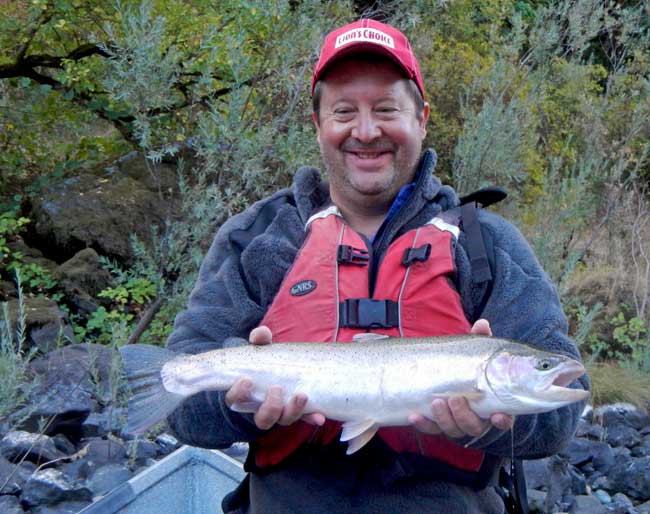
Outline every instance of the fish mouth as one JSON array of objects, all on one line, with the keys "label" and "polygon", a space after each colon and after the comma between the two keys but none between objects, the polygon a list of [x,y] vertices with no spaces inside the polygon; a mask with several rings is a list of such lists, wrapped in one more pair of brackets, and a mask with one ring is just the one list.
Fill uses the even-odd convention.
[{"label": "fish mouth", "polygon": [[538,391],[538,395],[549,401],[556,401],[568,404],[586,399],[590,395],[589,391],[582,389],[577,389],[566,387],[576,379],[584,375],[586,371],[583,365],[579,362],[575,360],[567,360],[558,372],[550,376],[546,386],[540,391]]}]

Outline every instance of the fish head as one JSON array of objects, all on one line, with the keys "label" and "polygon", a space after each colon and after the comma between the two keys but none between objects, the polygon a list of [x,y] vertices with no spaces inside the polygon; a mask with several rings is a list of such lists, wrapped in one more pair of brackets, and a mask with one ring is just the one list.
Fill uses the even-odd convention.
[{"label": "fish head", "polygon": [[529,347],[522,349],[503,349],[492,355],[484,369],[483,386],[493,394],[503,406],[502,412],[510,414],[530,414],[550,411],[569,404],[583,400],[589,396],[589,391],[566,387],[585,373],[585,368],[579,361],[564,355],[545,352]]}]

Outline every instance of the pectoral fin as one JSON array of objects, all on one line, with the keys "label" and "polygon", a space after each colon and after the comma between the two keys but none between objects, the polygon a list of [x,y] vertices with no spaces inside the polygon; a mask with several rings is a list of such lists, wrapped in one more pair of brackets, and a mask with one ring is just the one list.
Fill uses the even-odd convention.
[{"label": "pectoral fin", "polygon": [[343,424],[343,429],[340,438],[341,441],[348,441],[347,455],[354,453],[367,444],[372,438],[378,430],[379,426],[375,421],[368,419],[370,420],[354,421],[349,421]]},{"label": "pectoral fin", "polygon": [[240,401],[234,402],[230,408],[232,410],[239,413],[256,413],[261,405],[261,402],[250,400],[248,401]]}]

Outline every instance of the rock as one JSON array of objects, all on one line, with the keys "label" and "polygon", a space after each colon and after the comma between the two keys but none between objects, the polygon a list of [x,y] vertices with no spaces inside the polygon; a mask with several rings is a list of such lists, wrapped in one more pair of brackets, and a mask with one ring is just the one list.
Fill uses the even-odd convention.
[{"label": "rock", "polygon": [[52,439],[56,447],[62,452],[68,455],[71,455],[77,451],[73,443],[70,442],[63,434],[58,434],[54,436],[53,435]]},{"label": "rock", "polygon": [[64,286],[76,287],[84,291],[90,295],[95,296],[100,292],[111,285],[112,277],[110,273],[102,267],[99,255],[93,248],[85,248],[77,253],[71,258],[59,266],[58,271]]},{"label": "rock", "polygon": [[5,435],[0,442],[0,453],[7,460],[14,462],[24,458],[38,464],[40,464],[64,457],[66,455],[57,449],[51,438],[46,435],[40,435],[31,433],[24,431],[12,431]]},{"label": "rock", "polygon": [[82,435],[84,438],[95,437],[103,437],[109,433],[118,434],[125,423],[127,414],[125,409],[118,408],[106,409],[104,411],[91,413],[82,425]]},{"label": "rock", "polygon": [[162,226],[167,215],[178,212],[177,201],[168,190],[154,191],[145,184],[123,173],[110,173],[99,169],[94,173],[86,173],[49,186],[33,199],[30,216],[33,220],[30,244],[41,249],[49,248],[49,256],[59,262],[67,260],[83,249],[91,247],[100,253],[123,262],[131,261],[133,254],[130,237],[133,233],[144,241],[151,241],[151,227]]},{"label": "rock", "polygon": [[636,447],[632,448],[632,455],[636,457],[641,457],[650,455],[650,436],[645,435],[647,436],[643,436],[640,442]]},{"label": "rock", "polygon": [[89,393],[77,387],[59,383],[54,383],[47,387],[40,383],[30,395],[33,399],[31,404],[16,413],[15,418],[21,420],[19,427],[36,433],[41,425],[45,426],[45,433],[51,435],[62,433],[72,440],[79,440],[81,432],[81,425],[91,411],[97,409],[97,402],[93,400]]},{"label": "rock", "polygon": [[650,500],[650,457],[644,457],[640,458],[633,458],[629,461],[625,461],[615,464],[612,468],[609,474],[610,486],[609,491],[616,491],[638,500],[645,501]]},{"label": "rock", "polygon": [[144,464],[149,459],[155,458],[159,452],[159,446],[155,443],[145,439],[136,439],[129,441],[126,445],[126,449],[129,460],[138,465]]},{"label": "rock", "polygon": [[95,497],[105,494],[129,479],[133,477],[133,473],[122,464],[114,463],[110,463],[102,466],[95,470],[92,476],[87,482],[87,486],[93,493]]},{"label": "rock", "polygon": [[618,514],[637,514],[638,512],[631,501],[623,493],[618,493],[613,496],[611,504],[607,507],[607,513]]},{"label": "rock", "polygon": [[77,514],[91,502],[85,501],[81,502],[77,501],[65,501],[67,502],[62,502],[55,505],[50,505],[38,506],[30,511],[34,514]]},{"label": "rock", "polygon": [[545,507],[546,493],[542,491],[534,489],[527,490],[528,504],[531,514],[536,513],[542,513],[546,512]]},{"label": "rock", "polygon": [[574,437],[567,448],[562,453],[563,456],[567,457],[569,462],[573,465],[579,465],[588,462],[592,459],[594,446],[594,442],[586,438]]},{"label": "rock", "polygon": [[600,504],[606,505],[612,503],[612,498],[606,491],[599,489],[595,491],[594,490],[593,495],[602,503]]},{"label": "rock", "polygon": [[612,426],[625,425],[633,428],[639,430],[647,426],[650,422],[650,417],[646,412],[639,409],[634,405],[622,403],[617,403],[600,407],[594,411],[594,418],[600,421],[601,425],[609,430]]},{"label": "rock", "polygon": [[590,485],[591,485],[592,489],[603,489],[608,491],[612,491],[612,487],[608,477],[606,476],[599,476],[592,481]]},{"label": "rock", "polygon": [[[249,449],[248,443],[233,443],[229,448],[222,450],[224,453],[240,462],[244,463],[247,457]],[[527,482],[528,482],[528,476],[525,474]]]},{"label": "rock", "polygon": [[[36,297],[23,299],[26,319],[26,333],[25,348],[37,348],[40,352],[45,353],[55,348],[61,342],[74,341],[74,334],[64,312],[60,310],[57,304],[50,299]],[[19,314],[19,301],[15,299],[8,302],[9,314],[12,326],[16,327]]]},{"label": "rock", "polygon": [[78,312],[89,314],[95,311],[99,306],[95,298],[98,293],[110,286],[112,278],[109,272],[102,267],[97,252],[90,248],[85,248],[77,253],[70,259],[59,266],[58,272],[61,277],[60,282],[68,300],[76,307]]},{"label": "rock", "polygon": [[92,438],[87,440],[81,441],[83,445],[88,445],[88,450],[86,459],[98,467],[105,464],[124,461],[128,456],[124,447],[116,442],[116,441],[98,438]]},{"label": "rock", "polygon": [[595,497],[591,495],[577,495],[573,500],[573,504],[570,512],[574,514],[603,514],[608,511],[605,506]]},{"label": "rock", "polygon": [[92,494],[90,490],[81,484],[70,481],[68,477],[61,472],[55,469],[46,469],[38,471],[29,478],[24,487],[21,497],[22,502],[28,506],[33,507],[45,504],[50,505],[65,501],[84,501],[88,502],[92,500]]},{"label": "rock", "polygon": [[36,359],[30,363],[29,370],[38,385],[30,392],[30,407],[19,412],[16,416],[25,418],[20,427],[36,432],[42,420],[47,421],[46,434],[62,433],[72,441],[77,442],[82,436],[82,425],[90,413],[98,410],[98,400],[105,404],[111,401],[111,368],[118,365],[114,352],[104,346],[84,343],[67,346]]},{"label": "rock", "polygon": [[630,426],[622,424],[614,425],[608,428],[606,436],[606,442],[612,446],[616,447],[620,446],[624,446],[628,448],[632,448],[640,442],[641,438],[637,430]]},{"label": "rock", "polygon": [[12,299],[18,296],[16,287],[14,283],[9,281],[0,280],[0,302],[7,302]]},{"label": "rock", "polygon": [[4,514],[25,514],[18,500],[15,496],[8,495],[0,496],[0,512]]},{"label": "rock", "polygon": [[137,151],[133,151],[121,157],[116,161],[114,170],[125,176],[135,180],[143,184],[150,190],[155,192],[159,189],[169,192],[171,190],[176,192],[178,187],[178,181],[177,166],[169,162],[162,162],[154,165],[151,161],[146,161],[143,155]]},{"label": "rock", "polygon": [[[0,495],[16,495],[20,493],[24,484],[29,477],[30,473],[25,467],[10,462],[3,457],[0,457],[0,486],[4,485],[0,491]],[[3,512],[1,508],[0,512]]]},{"label": "rock", "polygon": [[642,504],[636,506],[637,512],[640,514],[650,514],[650,501],[649,501]]},{"label": "rock", "polygon": [[162,455],[166,455],[171,453],[180,447],[180,445],[177,439],[171,435],[166,433],[164,433],[156,437],[156,443],[160,446]]},{"label": "rock", "polygon": [[[570,464],[579,466],[584,473],[590,474],[595,470],[605,475],[614,463],[614,457],[611,447],[606,443],[585,438],[575,437],[561,455],[566,456]],[[582,481],[579,492],[574,486],[573,492],[577,494],[584,493],[583,489],[587,485]]]}]

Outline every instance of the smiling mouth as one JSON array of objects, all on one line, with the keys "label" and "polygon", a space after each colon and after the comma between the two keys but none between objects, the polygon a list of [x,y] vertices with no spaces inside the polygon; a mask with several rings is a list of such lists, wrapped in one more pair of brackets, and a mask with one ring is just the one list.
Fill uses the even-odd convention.
[{"label": "smiling mouth", "polygon": [[387,150],[383,151],[358,151],[350,150],[347,152],[360,159],[365,160],[375,159],[391,153],[391,152]]}]

